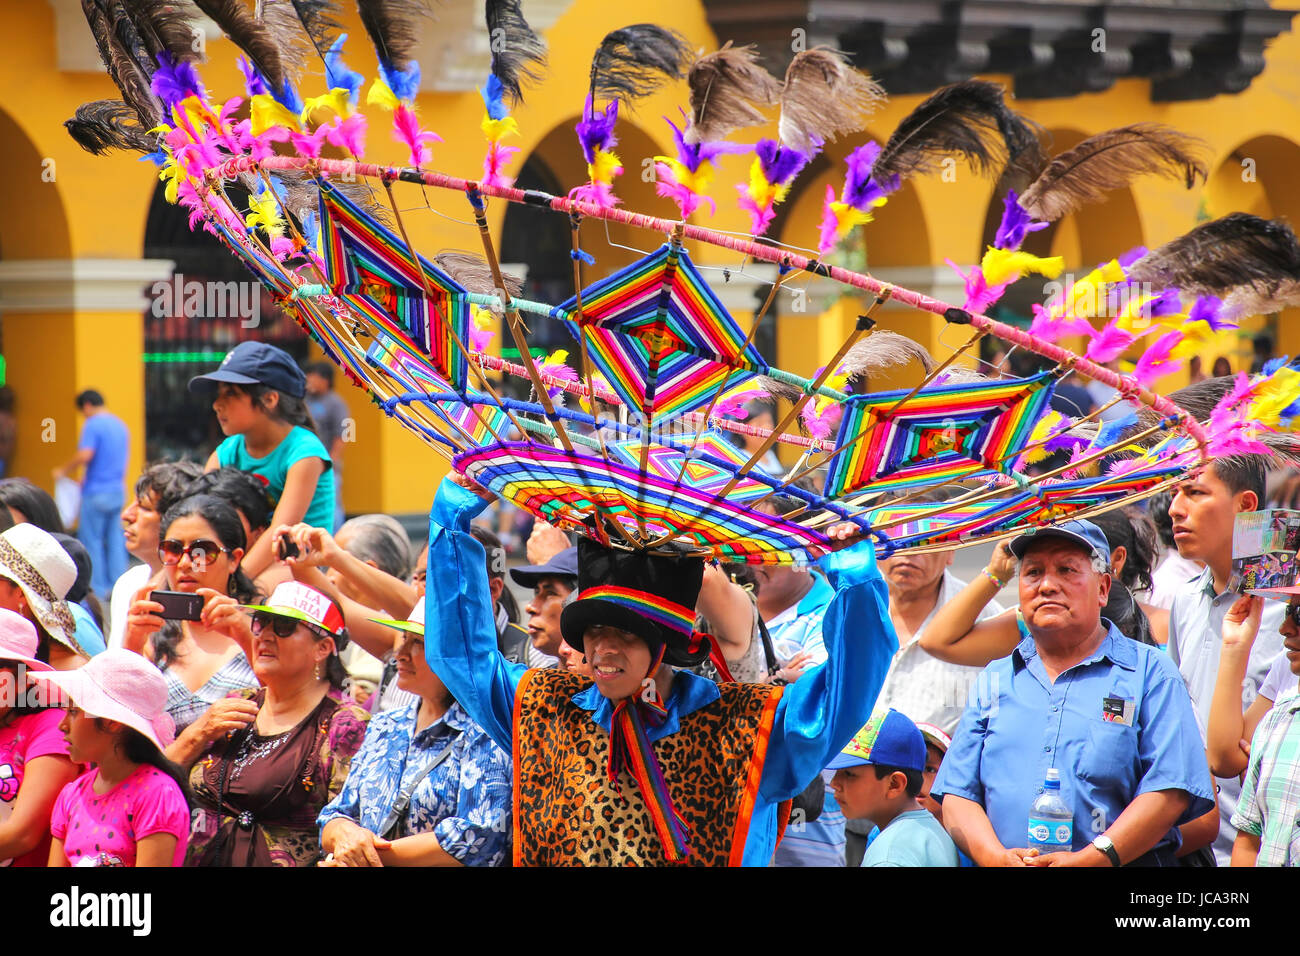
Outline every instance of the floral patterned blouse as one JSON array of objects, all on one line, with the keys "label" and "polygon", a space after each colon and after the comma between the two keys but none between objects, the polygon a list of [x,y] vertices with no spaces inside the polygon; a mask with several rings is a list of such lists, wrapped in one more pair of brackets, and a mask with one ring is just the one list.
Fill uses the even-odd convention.
[{"label": "floral patterned blouse", "polygon": [[[332,688],[313,712],[295,727],[277,735],[261,736],[252,724],[217,741],[193,768],[190,777],[196,811],[186,866],[312,866],[320,857],[316,818],[323,807],[341,791],[354,756],[363,742],[368,713]],[[247,690],[228,696],[263,702],[265,690]]]},{"label": "floral patterned blouse", "polygon": [[[512,766],[510,757],[500,749],[458,704],[453,703],[439,719],[417,733],[415,727],[420,701],[377,715],[371,718],[364,742],[341,792],[325,808],[317,821],[320,828],[341,815],[378,834],[401,793],[417,781],[404,824],[395,836],[432,831],[444,851],[467,866],[501,866],[508,858],[511,823]],[[430,762],[449,746],[452,752],[430,773],[424,774]]]}]

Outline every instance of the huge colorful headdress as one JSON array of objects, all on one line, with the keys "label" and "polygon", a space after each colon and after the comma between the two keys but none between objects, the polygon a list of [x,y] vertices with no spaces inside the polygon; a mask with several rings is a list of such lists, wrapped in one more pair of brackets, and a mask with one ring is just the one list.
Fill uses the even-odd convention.
[{"label": "huge colorful headdress", "polygon": [[[434,169],[435,134],[419,118],[420,68],[414,57],[424,4],[411,0],[358,3],[377,61],[365,103],[389,111],[406,166],[367,164],[361,76],[346,66],[330,2],[265,2],[257,15],[238,4],[201,0],[198,5],[244,51],[244,96],[220,100],[197,71],[186,8],[168,4],[86,3],[88,17],[123,101],[87,104],[67,126],[87,149],[137,149],[157,164],[167,195],[242,261],[358,387],[455,467],[536,516],[613,548],[753,562],[809,562],[833,547],[827,527],[848,521],[880,548],[943,547],[1009,536],[1028,526],[1081,517],[1149,495],[1222,453],[1292,453],[1300,373],[1284,361],[1247,377],[1214,379],[1168,397],[1158,391],[1165,377],[1240,317],[1300,302],[1300,245],[1287,225],[1240,213],[1207,222],[1159,248],[1124,251],[1039,305],[1029,332],[985,314],[1023,276],[1061,274],[1037,233],[1075,209],[1150,173],[1191,186],[1207,177],[1200,144],[1165,127],[1142,123],[1104,132],[1051,159],[1036,128],[1013,110],[998,85],[973,79],[929,96],[878,146],[863,131],[884,93],[835,50],[802,51],[778,82],[750,50],[729,47],[691,60],[689,44],[673,31],[641,23],[608,34],[586,74],[584,102],[574,104],[587,181],[557,194],[511,186],[523,82],[539,73],[545,47],[514,0],[488,0],[487,19],[495,41],[483,93],[488,151],[481,168]],[[965,301],[950,304],[836,265],[837,248],[913,178],[936,173],[956,158],[997,182],[1012,175],[1027,188],[1005,194],[1003,221],[977,263],[964,267]],[[816,277],[862,299],[860,318],[811,378],[779,368],[758,346],[777,299]],[[686,108],[664,137],[655,184],[684,217],[670,221],[617,205],[617,128],[638,99],[685,78]],[[502,269],[487,204],[525,204],[561,220],[571,236],[572,294],[540,302]],[[482,256],[415,248],[400,190],[463,196],[482,242]],[[843,155],[842,179],[827,189],[815,234],[758,242],[812,156]],[[931,355],[908,338],[877,327],[880,307],[891,301],[944,318],[947,354]],[[993,379],[968,366],[991,335],[1040,358],[1035,374]],[[1055,385],[1069,372],[1112,388],[1115,396],[1092,414],[1070,417],[1051,410]],[[767,295],[751,320],[734,317],[718,287],[758,263],[770,264]],[[596,268],[608,223],[644,237],[636,260],[620,268]],[[573,342],[541,362],[529,337],[545,324],[566,328]],[[730,202],[749,214],[751,236],[710,229],[706,221]],[[872,375],[904,363],[921,372],[914,387],[873,390]],[[757,397],[780,403],[773,429],[752,424],[743,412]],[[722,182],[723,155],[753,153],[739,184]],[[303,63],[321,61],[327,89],[308,89]],[[492,326],[507,332],[510,358],[491,351]],[[775,122],[775,135],[736,140],[737,132]],[[1130,375],[1107,368],[1128,353],[1139,360]],[[1061,344],[1084,334],[1083,354]]]}]

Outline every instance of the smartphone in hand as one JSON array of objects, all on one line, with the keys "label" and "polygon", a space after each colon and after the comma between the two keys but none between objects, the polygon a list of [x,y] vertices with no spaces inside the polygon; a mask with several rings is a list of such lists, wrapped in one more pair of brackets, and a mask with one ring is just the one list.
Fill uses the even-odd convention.
[{"label": "smartphone in hand", "polygon": [[295,558],[300,556],[300,551],[298,545],[292,539],[287,536],[281,536],[276,543],[278,557],[282,560],[289,558]]},{"label": "smartphone in hand", "polygon": [[205,600],[201,595],[192,593],[164,590],[155,590],[150,593],[150,600],[162,605],[164,609],[159,615],[167,620],[200,621]]}]

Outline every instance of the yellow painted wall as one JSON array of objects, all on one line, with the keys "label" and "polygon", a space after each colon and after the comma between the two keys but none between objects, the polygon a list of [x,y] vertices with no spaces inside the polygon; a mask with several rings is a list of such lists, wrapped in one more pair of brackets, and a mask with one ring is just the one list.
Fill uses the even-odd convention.
[{"label": "yellow painted wall", "polygon": [[[1169,181],[1145,178],[1104,206],[1072,216],[1057,233],[1056,250],[1067,256],[1067,269],[1078,273],[1138,242],[1153,246],[1181,234],[1202,218],[1241,208],[1300,219],[1300,185],[1294,176],[1300,149],[1300,38],[1292,31],[1279,37],[1266,52],[1268,67],[1244,94],[1201,102],[1152,104],[1147,81],[1125,79],[1104,93],[1016,104],[1026,115],[1056,133],[1058,149],[1105,128],[1140,121],[1164,122],[1204,137],[1211,146],[1212,182],[1188,191]],[[52,13],[49,3],[8,1],[3,4],[5,29],[25,42],[10,44],[0,62],[0,135],[6,143],[0,173],[0,258],[141,257],[147,208],[156,183],[152,168],[130,156],[90,157],[69,139],[61,125],[81,102],[116,95],[104,74],[57,71]],[[49,407],[70,415],[75,389],[94,383],[132,427],[136,468],[144,421],[139,315],[4,315],[4,348],[20,398],[20,427],[30,436],[33,416]],[[514,170],[534,150],[569,188],[584,178],[571,128],[581,106],[590,54],[604,32],[637,18],[672,24],[702,49],[717,46],[698,0],[667,0],[636,16],[603,0],[577,0],[548,32],[551,68],[543,88],[526,91],[526,104],[515,113],[521,130]],[[869,262],[875,267],[941,265],[947,256],[966,266],[977,258],[990,204],[1001,203],[992,186],[959,163],[953,182],[927,176],[909,185],[864,229]],[[348,450],[345,491],[348,510],[423,511],[443,462],[340,379],[340,390],[354,412],[357,440]],[[647,159],[672,147],[662,115],[675,115],[686,94],[679,86],[654,96],[623,117],[620,152],[627,172],[616,187],[628,208],[673,217],[676,209],[640,175]],[[446,138],[433,152],[436,168],[474,178],[482,167],[481,100],[476,92],[421,95],[423,122]],[[480,248],[463,196],[397,186],[413,241],[423,251]],[[862,303],[840,303],[826,319],[782,313],[777,319],[778,365],[806,375],[829,358]],[[862,139],[830,146],[832,168],[796,191],[780,239],[801,246],[815,246],[825,184],[839,184],[842,157]],[[722,159],[714,191],[718,215],[697,214],[693,221],[742,232],[748,219],[734,204],[734,184],[744,178],[748,159]],[[940,353],[963,340],[939,318],[887,311],[881,324],[908,333]],[[203,77],[222,97],[242,90],[230,43],[213,39]],[[631,260],[636,252],[606,246],[604,226],[586,222],[582,239],[603,272]],[[371,109],[370,158],[401,163],[401,150],[389,137],[387,115]],[[57,448],[22,448],[19,469],[42,483],[64,450],[62,432]],[[881,140],[922,97],[895,98],[872,120],[871,134]],[[370,74],[374,61],[350,6],[346,19],[351,66]],[[611,226],[611,241],[643,250],[655,248],[661,238]],[[1300,352],[1300,323],[1288,315],[1280,325],[1279,350]],[[692,249],[701,263],[741,266],[734,253]],[[1241,158],[1255,158],[1255,181],[1241,181]],[[42,161],[54,160],[55,182],[39,182]],[[494,202],[488,211],[492,228],[499,229],[504,207]],[[1236,336],[1223,347],[1237,350]]]}]

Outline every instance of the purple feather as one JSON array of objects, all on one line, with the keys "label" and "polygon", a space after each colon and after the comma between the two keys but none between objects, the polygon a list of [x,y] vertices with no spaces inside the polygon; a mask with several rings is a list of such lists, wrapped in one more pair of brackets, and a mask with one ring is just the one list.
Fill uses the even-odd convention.
[{"label": "purple feather", "polygon": [[1037,221],[1019,205],[1017,192],[1010,190],[1004,199],[1004,213],[993,243],[996,248],[1007,250],[1018,250],[1024,241],[1028,233],[1046,229],[1051,223]]},{"label": "purple feather", "polygon": [[176,62],[169,51],[164,50],[157,54],[159,67],[152,77],[151,89],[163,102],[169,111],[177,103],[192,95],[203,98],[205,92],[197,72],[191,62]]},{"label": "purple feather", "polygon": [[1087,439],[1083,436],[1072,434],[1067,431],[1058,431],[1041,446],[1048,452],[1054,452],[1077,448],[1088,443]]},{"label": "purple feather", "polygon": [[1141,246],[1137,246],[1118,257],[1117,261],[1121,268],[1126,270],[1138,260],[1145,256],[1148,251],[1146,247]]},{"label": "purple feather", "polygon": [[270,93],[270,89],[261,73],[251,61],[242,55],[236,61],[245,78],[246,93],[250,96]]},{"label": "purple feather", "polygon": [[1204,321],[1216,332],[1225,329],[1237,328],[1238,324],[1231,319],[1221,317],[1223,303],[1217,296],[1207,295],[1197,299],[1188,314],[1189,322]]},{"label": "purple feather", "polygon": [[813,156],[787,146],[783,146],[774,139],[762,139],[755,145],[754,150],[760,161],[764,174],[769,182],[777,184],[788,184],[807,164]]},{"label": "purple feather", "polygon": [[873,140],[851,152],[847,158],[848,169],[841,197],[841,201],[860,210],[868,209],[877,200],[884,197],[897,190],[901,184],[901,176],[897,174],[887,177],[883,182],[877,183],[872,177],[872,168],[881,150],[880,145]]},{"label": "purple feather", "polygon": [[619,101],[615,97],[606,108],[598,111],[594,109],[592,98],[589,94],[585,102],[582,120],[574,127],[579,139],[585,160],[589,163],[594,162],[596,149],[608,149],[617,144],[614,132],[617,119]]},{"label": "purple feather", "polygon": [[702,162],[709,162],[723,154],[745,152],[750,148],[743,144],[735,144],[719,141],[688,143],[685,138],[685,124],[681,130],[667,117],[663,117],[672,130],[676,147],[678,160],[692,172],[697,172]]},{"label": "purple feather", "polygon": [[1177,290],[1172,288],[1162,290],[1156,297],[1145,304],[1144,310],[1149,317],[1157,317],[1176,314],[1180,312],[1182,307],[1181,300]]}]

